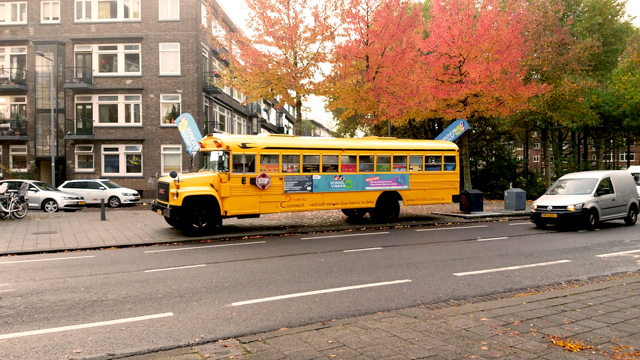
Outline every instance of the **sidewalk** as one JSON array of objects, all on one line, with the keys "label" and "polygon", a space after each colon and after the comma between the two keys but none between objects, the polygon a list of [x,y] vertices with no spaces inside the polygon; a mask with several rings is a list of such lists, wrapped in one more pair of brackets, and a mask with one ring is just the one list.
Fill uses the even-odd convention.
[{"label": "sidewalk", "polygon": [[[316,359],[427,359],[431,360],[464,359],[640,359],[640,274],[636,273],[618,277],[594,279],[588,283],[572,283],[535,289],[525,294],[506,294],[470,300],[463,304],[459,302],[422,306],[308,325],[206,344],[195,344],[191,347],[125,358],[131,360],[265,359],[289,359],[293,360]],[[492,297],[501,299],[482,301]]]},{"label": "sidewalk", "polygon": [[[334,231],[365,228],[388,227],[388,224],[374,224],[368,217],[356,223],[347,221],[346,217],[338,210],[268,214],[255,219],[225,219],[217,234],[204,237],[188,237],[166,223],[163,217],[151,211],[150,206],[140,205],[114,209],[106,208],[106,221],[101,221],[100,208],[92,207],[73,213],[60,212],[51,214],[38,210],[31,210],[25,218],[18,220],[12,219],[0,220],[0,255],[35,253],[41,252],[159,244],[204,240],[222,240],[236,238],[267,236],[294,233],[304,233]],[[401,207],[400,219],[391,226],[403,226],[434,225],[461,222],[466,222],[489,217],[527,217],[528,211],[504,211],[502,201],[484,201],[484,213],[473,214],[473,219],[460,217],[459,204]]]}]

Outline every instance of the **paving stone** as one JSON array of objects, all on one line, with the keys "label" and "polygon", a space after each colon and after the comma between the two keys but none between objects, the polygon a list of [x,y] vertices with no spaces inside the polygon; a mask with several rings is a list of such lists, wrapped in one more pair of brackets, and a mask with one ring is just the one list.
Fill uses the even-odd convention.
[{"label": "paving stone", "polygon": [[285,336],[276,337],[272,338],[269,338],[265,340],[266,343],[283,352],[307,347],[306,343],[300,340],[293,335],[287,335]]},{"label": "paving stone", "polygon": [[333,348],[338,347],[344,345],[340,342],[332,339],[332,338],[321,336],[322,337],[308,338],[302,340],[312,348],[319,351]]},{"label": "paving stone", "polygon": [[251,342],[242,344],[243,347],[252,353],[263,351],[273,350],[274,348],[270,345],[269,345],[262,341],[253,341]]},{"label": "paving stone", "polygon": [[320,351],[325,357],[329,357],[332,359],[354,359],[362,355],[362,354],[350,348],[345,346],[334,348]]},{"label": "paving stone", "polygon": [[516,348],[525,351],[537,354],[547,349],[549,345],[548,344],[536,341],[528,341],[521,343],[514,346]]},{"label": "paving stone", "polygon": [[379,338],[375,340],[378,344],[379,344],[383,345],[392,349],[395,349],[409,346],[413,346],[414,345],[405,339],[395,336],[389,336],[391,337]]},{"label": "paving stone", "polygon": [[399,355],[399,353],[385,346],[381,345],[375,345],[375,346],[358,349],[360,353],[374,360],[378,359],[382,359],[393,356]]},{"label": "paving stone", "polygon": [[448,344],[447,343],[439,339],[432,337],[424,335],[422,338],[420,338],[413,340],[409,340],[409,342],[425,348],[429,349],[446,346]]},{"label": "paving stone", "polygon": [[311,348],[307,347],[307,348],[298,349],[290,351],[284,352],[284,354],[293,359],[300,360],[311,360],[319,358],[324,357],[321,353]]},{"label": "paving stone", "polygon": [[588,327],[593,329],[597,329],[608,326],[609,324],[590,319],[585,319],[569,324],[572,325],[583,326]]},{"label": "paving stone", "polygon": [[285,359],[288,357],[283,353],[274,349],[271,349],[271,350],[255,353],[250,354],[246,355],[246,359],[257,360],[276,360]]},{"label": "paving stone", "polygon": [[357,336],[359,337],[347,337],[343,338],[341,337],[339,341],[350,348],[357,350],[363,348],[375,346],[377,344],[376,342],[366,338],[361,337]]},{"label": "paving stone", "polygon": [[416,345],[410,345],[408,346],[402,347],[394,349],[396,351],[406,357],[410,359],[420,359],[435,355],[437,353],[431,349],[426,349],[420,346]]}]

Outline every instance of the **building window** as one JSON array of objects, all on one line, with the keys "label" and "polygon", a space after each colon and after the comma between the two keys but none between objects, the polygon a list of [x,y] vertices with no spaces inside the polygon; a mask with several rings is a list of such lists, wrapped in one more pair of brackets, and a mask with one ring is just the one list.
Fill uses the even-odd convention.
[{"label": "building window", "polygon": [[60,1],[41,1],[41,23],[60,23]]},{"label": "building window", "polygon": [[93,151],[94,147],[93,145],[75,145],[75,172],[94,172],[94,155]]},{"label": "building window", "polygon": [[25,82],[26,62],[26,46],[18,46],[16,47],[0,47],[0,84],[4,84],[8,82],[21,83]]},{"label": "building window", "polygon": [[4,97],[0,96],[0,119],[15,120],[26,120],[27,96],[8,96]]},{"label": "building window", "polygon": [[538,155],[533,155],[533,162],[540,162],[540,156]]},{"label": "building window", "polygon": [[201,23],[206,29],[207,25],[207,7],[205,4],[201,4]]},{"label": "building window", "polygon": [[250,132],[247,127],[248,123],[246,119],[237,115],[234,114],[235,132],[235,134],[249,134]]},{"label": "building window", "polygon": [[161,145],[161,163],[162,175],[168,175],[171,171],[175,171],[178,173],[182,173],[182,150],[181,145]]},{"label": "building window", "polygon": [[171,95],[160,95],[161,109],[161,125],[175,125],[174,121],[181,113],[181,94]]},{"label": "building window", "polygon": [[216,122],[215,128],[221,131],[226,132],[228,128],[232,134],[232,127],[227,122],[227,121],[231,122],[231,112],[228,110],[220,106],[213,106],[214,113],[214,117]]},{"label": "building window", "polygon": [[4,177],[3,176],[3,172],[4,168],[2,152],[2,147],[0,144],[0,178]]},{"label": "building window", "polygon": [[[141,59],[140,44],[114,44],[110,45],[92,45],[91,48],[95,49],[93,54],[93,68],[97,75],[105,76],[118,75],[141,75]],[[89,48],[88,44],[85,48]]]},{"label": "building window", "polygon": [[[96,127],[103,126],[141,126],[141,95],[80,95],[76,97],[76,108],[82,104],[90,104],[93,109],[99,109],[93,115]],[[76,118],[80,118],[82,114],[76,114]]]},{"label": "building window", "polygon": [[9,148],[9,152],[10,172],[27,172],[28,170],[27,149],[27,145],[11,145]]},{"label": "building window", "polygon": [[4,2],[0,4],[0,25],[27,24],[27,2]]},{"label": "building window", "polygon": [[535,142],[534,145],[534,149],[540,149],[540,144],[539,142]]},{"label": "building window", "polygon": [[522,161],[523,160],[523,156],[522,155],[518,155],[517,158],[518,161]]},{"label": "building window", "polygon": [[159,43],[159,59],[160,75],[180,75],[180,43]]},{"label": "building window", "polygon": [[[620,161],[627,161],[627,157],[626,154],[628,153],[620,153]],[[635,161],[635,153],[629,153],[629,161]]]},{"label": "building window", "polygon": [[103,163],[102,175],[109,176],[141,176],[143,167],[142,156],[142,145],[102,145],[102,165]]},{"label": "building window", "polygon": [[179,20],[180,16],[179,12],[180,0],[159,0],[159,20]]},{"label": "building window", "polygon": [[75,0],[75,22],[82,22],[91,21],[102,22],[125,21],[139,21],[141,18],[141,0]]}]

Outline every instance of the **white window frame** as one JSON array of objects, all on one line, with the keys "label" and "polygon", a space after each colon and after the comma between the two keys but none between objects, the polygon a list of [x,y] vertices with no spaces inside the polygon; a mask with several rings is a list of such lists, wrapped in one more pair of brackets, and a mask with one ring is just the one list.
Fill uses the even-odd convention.
[{"label": "white window frame", "polygon": [[161,175],[168,175],[171,171],[165,172],[165,155],[174,155],[178,154],[180,157],[180,168],[178,173],[182,173],[182,146],[178,144],[179,145],[161,145]]},{"label": "white window frame", "polygon": [[[174,123],[165,123],[164,121],[164,117],[163,104],[178,104],[179,108],[178,109],[179,115],[181,112],[182,107],[181,104],[181,94],[161,94],[160,97],[160,126],[168,126],[173,127],[178,126]],[[177,95],[178,101],[172,100],[168,97],[176,97]]]},{"label": "white window frame", "polygon": [[[95,163],[94,144],[77,144],[74,149],[75,157],[75,172],[95,172]],[[93,165],[91,169],[85,168],[79,168],[78,155],[91,155],[93,159]],[[90,150],[82,150],[82,147],[90,148]]]},{"label": "white window frame", "polygon": [[[117,2],[117,18],[101,19],[99,17],[99,4],[103,1],[111,1],[109,0],[74,0],[74,22],[132,22],[141,21],[142,5],[142,0],[112,0]],[[130,18],[124,18],[125,11],[125,5],[128,5],[130,10]],[[138,8],[137,17],[133,17],[134,13],[131,9],[137,7]],[[78,18],[78,6],[81,6],[81,16]],[[90,13],[86,8],[86,3],[90,4]]]},{"label": "white window frame", "polygon": [[540,162],[540,155],[533,155],[533,162]]},{"label": "white window frame", "polygon": [[3,148],[1,144],[0,145],[0,178],[4,177],[3,176],[3,169],[4,169],[3,165],[3,161],[2,150]]},{"label": "white window frame", "polygon": [[[104,44],[82,45],[88,47],[89,45],[93,49],[92,54],[92,65],[94,72],[94,77],[133,76],[141,75],[142,66],[141,45],[140,43],[123,43],[121,44]],[[99,58],[101,54],[116,54],[118,67],[117,71],[113,72],[101,72],[100,64],[100,60]],[[139,61],[138,71],[126,71],[125,54],[137,54]],[[103,48],[109,46],[116,46],[117,50],[106,50]],[[78,52],[88,52],[86,51],[75,51]],[[137,49],[132,49],[130,48],[137,47]]]},{"label": "white window frame", "polygon": [[[54,23],[60,23],[60,17],[61,13],[60,8],[60,1],[41,1],[41,23],[45,24]],[[49,10],[47,15],[45,9],[45,5],[48,5]],[[49,18],[49,20],[45,20],[45,16]],[[57,16],[57,20],[53,19]],[[57,10],[56,8],[57,5]]]},{"label": "white window frame", "polygon": [[[627,161],[626,154],[628,153],[624,152],[622,152],[618,155],[620,155],[620,161]],[[630,161],[633,162],[635,161],[635,154],[634,152],[630,152],[629,155]]]},{"label": "white window frame", "polygon": [[[179,42],[175,42],[171,43],[159,43],[159,75],[181,75],[181,57],[180,55],[181,47]],[[163,53],[168,54],[173,53],[177,53],[178,57],[177,62],[178,62],[177,67],[177,72],[163,71],[163,57]],[[177,45],[177,49],[170,47]],[[166,58],[164,61],[167,61]]]},{"label": "white window frame", "polygon": [[[95,94],[93,95],[76,95],[75,100],[75,104],[84,103],[89,103],[88,98],[91,97],[91,105],[92,103],[94,127],[142,127],[142,94]],[[101,123],[99,116],[99,104],[118,104],[118,123]],[[134,122],[135,105],[139,105],[139,122]],[[130,119],[126,119],[126,107],[130,106],[130,113],[132,117]],[[117,100],[112,100],[100,99],[105,96],[117,97]]]},{"label": "white window frame", "polygon": [[[180,0],[159,0],[159,20],[180,20]],[[171,9],[173,4],[177,4],[177,11],[176,9],[177,14],[173,14]],[[164,4],[166,7],[166,11],[167,15],[166,17],[162,17],[162,10]]]},{"label": "white window frame", "polygon": [[[28,14],[28,7],[26,1],[21,1],[17,2],[0,2],[0,25],[14,25],[27,24]],[[16,11],[17,18],[12,18],[14,8]],[[20,8],[24,10],[24,17],[21,16]]]},{"label": "white window frame", "polygon": [[[103,176],[135,177],[139,177],[143,175],[144,171],[143,165],[143,145],[139,144],[103,144],[101,150],[102,172]],[[118,153],[119,157],[119,173],[107,173],[105,170],[105,155],[113,155]],[[141,164],[140,164],[140,173],[126,173],[126,159],[127,155],[139,155]],[[105,152],[105,148],[118,148],[118,151],[113,151]],[[139,150],[134,151],[127,147],[139,147]]]},{"label": "white window frame", "polygon": [[[28,172],[28,150],[27,145],[9,145],[9,156],[10,172],[20,173],[24,173]],[[14,168],[14,156],[23,156],[26,158],[26,162],[27,166],[23,169],[18,169]]]},{"label": "white window frame", "polygon": [[207,6],[203,3],[201,3],[201,23],[206,29],[208,21],[207,20]]}]

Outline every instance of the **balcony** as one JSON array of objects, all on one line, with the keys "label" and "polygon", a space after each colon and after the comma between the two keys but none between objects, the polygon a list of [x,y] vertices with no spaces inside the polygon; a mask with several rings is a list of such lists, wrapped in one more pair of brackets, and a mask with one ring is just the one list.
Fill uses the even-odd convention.
[{"label": "balcony", "polygon": [[28,92],[27,77],[27,70],[20,68],[6,68],[0,67],[0,94],[25,94]]},{"label": "balcony", "polygon": [[65,79],[64,89],[77,90],[82,90],[93,89],[96,87],[93,83],[93,72],[91,68],[85,67],[65,67]]},{"label": "balcony", "polygon": [[64,138],[66,140],[95,139],[94,126],[93,127],[94,120],[85,118],[79,118],[75,119],[66,119],[66,132]]},{"label": "balcony", "polygon": [[214,71],[204,72],[203,77],[203,90],[206,94],[211,95],[222,94],[224,93],[223,89],[218,86],[221,86],[219,79],[221,76]]},{"label": "balcony", "polygon": [[11,140],[28,141],[29,139],[27,132],[27,120],[17,119],[0,119],[0,140]]}]

